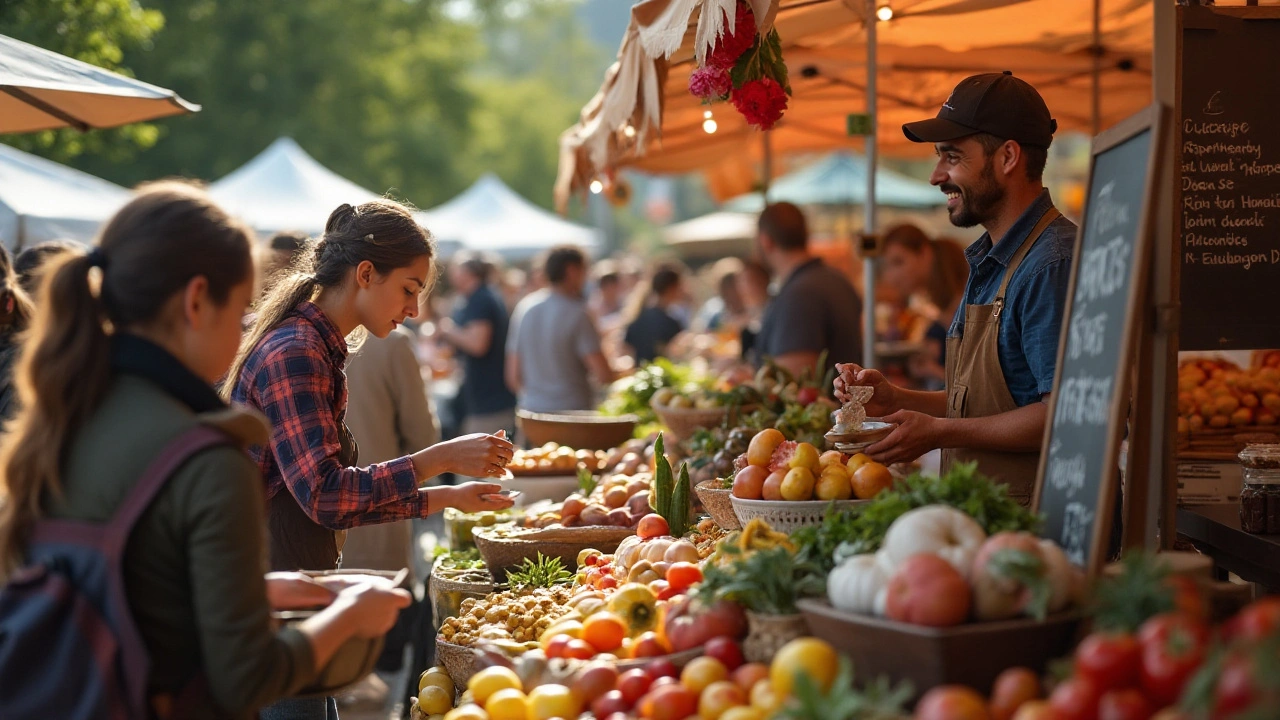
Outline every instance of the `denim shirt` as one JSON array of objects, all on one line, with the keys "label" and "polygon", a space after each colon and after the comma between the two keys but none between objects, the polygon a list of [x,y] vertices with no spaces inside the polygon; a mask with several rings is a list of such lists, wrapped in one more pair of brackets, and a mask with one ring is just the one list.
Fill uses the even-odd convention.
[{"label": "denim shirt", "polygon": [[[1000,320],[998,343],[999,362],[1008,388],[1018,407],[1029,405],[1052,391],[1062,319],[1067,297],[1077,226],[1065,217],[1059,217],[1049,224],[1015,271],[1009,283]],[[1007,266],[1042,216],[1053,204],[1049,193],[1046,189],[1016,221],[998,244],[993,248],[989,233],[985,233],[965,250],[970,270],[963,301],[949,331],[949,337],[963,336],[965,306],[972,304],[990,304],[994,302]]]}]

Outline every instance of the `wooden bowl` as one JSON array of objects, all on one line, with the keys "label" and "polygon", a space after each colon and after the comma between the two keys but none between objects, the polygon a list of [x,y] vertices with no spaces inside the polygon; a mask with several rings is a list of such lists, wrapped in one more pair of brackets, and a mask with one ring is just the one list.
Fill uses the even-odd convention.
[{"label": "wooden bowl", "polygon": [[569,411],[554,413],[537,413],[519,409],[516,414],[520,432],[527,444],[537,447],[553,442],[580,450],[608,450],[621,445],[631,438],[639,418],[635,415],[607,416],[595,411]]},{"label": "wooden bowl", "polygon": [[808,622],[811,634],[829,642],[839,651],[851,659],[863,683],[884,675],[892,682],[910,681],[918,697],[932,687],[949,684],[966,685],[985,695],[989,693],[997,676],[1008,667],[1023,666],[1041,674],[1052,659],[1066,655],[1074,645],[1082,620],[1080,612],[1059,613],[1042,621],[1026,618],[995,622],[971,623],[945,628],[926,627],[837,610],[824,600],[805,599],[796,603]]},{"label": "wooden bowl", "polygon": [[653,409],[658,418],[669,431],[669,438],[677,444],[681,444],[692,438],[698,430],[719,427],[729,416],[730,410],[726,407],[700,409],[696,408],[678,408],[655,405]]}]

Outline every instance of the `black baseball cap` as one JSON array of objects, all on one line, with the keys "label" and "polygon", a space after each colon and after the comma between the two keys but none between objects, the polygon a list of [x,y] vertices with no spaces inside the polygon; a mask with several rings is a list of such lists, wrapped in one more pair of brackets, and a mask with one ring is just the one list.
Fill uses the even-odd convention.
[{"label": "black baseball cap", "polygon": [[960,82],[942,106],[935,118],[903,124],[903,132],[909,140],[919,143],[943,142],[982,132],[1030,146],[1049,147],[1057,125],[1040,94],[1028,83],[1007,71],[1000,73],[990,73],[971,76]]}]

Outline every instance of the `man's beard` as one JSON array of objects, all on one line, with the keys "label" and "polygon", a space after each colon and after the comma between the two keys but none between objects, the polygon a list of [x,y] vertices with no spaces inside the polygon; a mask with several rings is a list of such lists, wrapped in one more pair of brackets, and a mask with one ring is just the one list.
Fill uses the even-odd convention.
[{"label": "man's beard", "polygon": [[949,184],[941,186],[942,191],[947,193],[960,192],[960,203],[954,211],[949,211],[949,218],[952,224],[958,227],[968,228],[984,223],[993,217],[996,208],[1004,198],[1005,193],[996,180],[992,158],[988,158],[974,186],[963,192],[959,186]]}]

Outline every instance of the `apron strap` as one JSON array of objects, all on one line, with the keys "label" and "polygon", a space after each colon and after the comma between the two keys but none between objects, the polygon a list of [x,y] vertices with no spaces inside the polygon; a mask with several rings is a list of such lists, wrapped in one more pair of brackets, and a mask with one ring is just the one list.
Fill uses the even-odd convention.
[{"label": "apron strap", "polygon": [[1007,289],[1014,273],[1035,243],[1051,223],[1062,214],[1052,205],[1042,216],[1012,258],[1004,274],[994,302],[995,306],[993,316],[998,318],[1003,307]]}]

